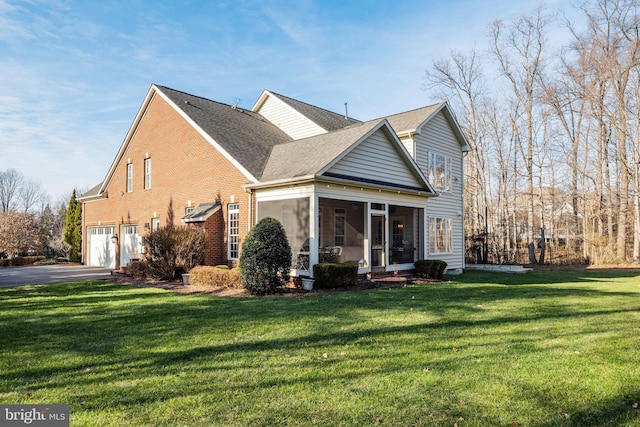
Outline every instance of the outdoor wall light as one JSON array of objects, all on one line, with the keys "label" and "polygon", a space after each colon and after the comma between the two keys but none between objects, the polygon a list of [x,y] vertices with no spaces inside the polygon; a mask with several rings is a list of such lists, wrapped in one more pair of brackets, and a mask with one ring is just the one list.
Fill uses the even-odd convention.
[{"label": "outdoor wall light", "polygon": [[364,268],[367,267],[368,264],[366,260],[364,259],[360,259],[358,263],[358,267],[360,268]]},{"label": "outdoor wall light", "polygon": [[115,234],[111,236],[111,240],[114,244],[118,242],[118,236],[119,235]]}]

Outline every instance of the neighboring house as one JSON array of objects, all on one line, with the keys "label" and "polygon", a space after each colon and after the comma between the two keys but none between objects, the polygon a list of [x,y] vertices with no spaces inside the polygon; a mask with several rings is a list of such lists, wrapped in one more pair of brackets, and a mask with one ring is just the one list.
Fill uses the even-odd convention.
[{"label": "neighboring house", "polygon": [[237,264],[243,240],[251,227],[264,217],[274,217],[283,224],[292,248],[292,276],[311,276],[313,265],[319,262],[358,262],[360,273],[382,274],[411,269],[417,259],[440,259],[446,261],[450,272],[461,272],[464,267],[463,204],[463,156],[469,148],[446,102],[379,119],[362,122],[265,90],[250,111],[153,84],[103,182],[78,198],[83,204],[83,259],[86,264],[115,268],[141,256],[142,240],[147,232],[170,223],[204,228],[208,234],[206,265]]}]

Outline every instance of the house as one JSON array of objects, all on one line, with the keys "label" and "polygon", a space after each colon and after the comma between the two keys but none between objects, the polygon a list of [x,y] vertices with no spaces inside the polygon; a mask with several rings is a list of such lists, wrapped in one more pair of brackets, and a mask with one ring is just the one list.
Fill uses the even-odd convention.
[{"label": "house", "polygon": [[141,256],[144,234],[170,223],[205,228],[208,238],[205,264],[237,264],[243,240],[251,227],[264,217],[274,217],[283,224],[292,248],[292,276],[311,276],[313,265],[319,262],[357,262],[360,273],[386,274],[411,269],[417,259],[441,259],[448,263],[449,272],[461,272],[464,267],[463,206],[463,157],[469,147],[446,102],[382,118],[362,122],[267,90],[262,93],[251,110],[231,106],[158,85],[152,85],[102,183],[78,198],[83,204],[83,259],[86,264],[115,268]]}]

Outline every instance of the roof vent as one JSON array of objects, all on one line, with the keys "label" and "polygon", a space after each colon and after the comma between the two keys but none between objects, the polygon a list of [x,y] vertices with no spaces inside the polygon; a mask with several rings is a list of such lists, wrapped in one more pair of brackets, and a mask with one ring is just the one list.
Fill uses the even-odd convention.
[{"label": "roof vent", "polygon": [[348,103],[346,102],[344,103],[345,109],[345,120],[348,120],[349,119],[348,114]]}]

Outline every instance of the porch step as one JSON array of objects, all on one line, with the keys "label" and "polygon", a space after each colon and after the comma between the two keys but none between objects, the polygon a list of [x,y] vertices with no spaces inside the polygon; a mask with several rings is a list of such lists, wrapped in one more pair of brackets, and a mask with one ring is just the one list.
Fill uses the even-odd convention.
[{"label": "porch step", "polygon": [[371,282],[376,283],[405,283],[409,280],[408,279],[407,277],[399,276],[389,276],[391,277],[387,277],[375,278],[371,279]]}]

